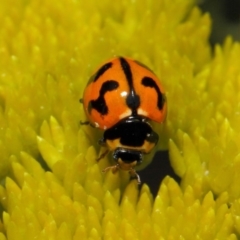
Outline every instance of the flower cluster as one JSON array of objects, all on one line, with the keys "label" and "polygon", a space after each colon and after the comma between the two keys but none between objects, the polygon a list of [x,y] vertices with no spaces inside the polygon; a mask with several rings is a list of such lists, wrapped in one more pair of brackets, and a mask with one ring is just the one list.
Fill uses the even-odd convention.
[{"label": "flower cluster", "polygon": [[[240,126],[240,67],[240,45],[227,38],[223,46],[216,45],[212,54],[208,40],[211,22],[208,14],[202,14],[192,0],[155,1],[151,0],[119,1],[117,5],[108,0],[71,1],[19,0],[1,2],[0,17],[1,24],[0,35],[0,150],[1,155],[0,174],[2,181],[0,188],[0,200],[2,216],[0,223],[0,240],[99,239],[224,239],[235,240],[240,236],[240,190],[238,186],[240,161]],[[79,125],[80,120],[86,119],[79,101],[89,77],[97,65],[113,55],[128,56],[139,60],[151,68],[160,78],[167,92],[168,106],[168,115],[166,123],[161,128],[161,141],[158,148],[169,148],[170,160],[175,172],[181,177],[180,187],[170,176],[164,179],[155,198],[144,183],[140,190],[135,180],[130,182],[128,173],[122,172],[101,174],[101,169],[109,165],[107,157],[97,164],[96,159],[98,154],[97,141],[99,133],[89,127]]]}]

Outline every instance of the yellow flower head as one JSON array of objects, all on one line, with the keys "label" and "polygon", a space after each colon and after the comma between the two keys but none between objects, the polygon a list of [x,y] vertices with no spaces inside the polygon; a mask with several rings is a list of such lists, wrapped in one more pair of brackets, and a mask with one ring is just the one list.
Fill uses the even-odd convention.
[{"label": "yellow flower head", "polygon": [[[0,188],[0,202],[3,210],[0,225],[0,240],[103,239],[237,239],[240,234],[240,191],[238,186],[239,178],[239,105],[240,71],[239,64],[240,46],[228,38],[223,46],[216,46],[212,55],[208,39],[210,28],[210,20],[208,14],[202,14],[192,0],[157,1],[151,0],[120,1],[116,4],[109,0],[97,1],[67,1],[14,0],[2,1],[0,9],[0,150],[1,155],[0,174],[3,183]],[[96,159],[98,155],[97,140],[101,132],[79,124],[80,120],[85,120],[83,109],[79,102],[89,77],[98,64],[116,55],[126,56],[139,60],[148,66],[158,75],[166,89],[168,102],[168,115],[165,125],[158,128],[161,140],[158,148],[169,148],[170,158],[174,171],[182,178],[180,187],[173,179],[167,177],[163,180],[155,199],[145,183],[140,189],[135,180],[130,182],[128,172],[120,171],[114,174],[110,171],[104,174],[100,171],[109,165],[109,159],[105,158],[97,164]]]}]

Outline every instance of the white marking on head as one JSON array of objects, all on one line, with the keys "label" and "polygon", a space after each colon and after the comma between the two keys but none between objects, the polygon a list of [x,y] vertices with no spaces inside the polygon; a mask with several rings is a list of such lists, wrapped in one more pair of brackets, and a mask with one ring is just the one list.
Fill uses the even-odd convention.
[{"label": "white marking on head", "polygon": [[137,111],[138,115],[144,116],[148,116],[148,112],[147,112],[140,108],[139,107]]},{"label": "white marking on head", "polygon": [[119,118],[120,120],[131,115],[131,110],[130,109],[126,109],[128,110],[126,111],[119,116]]}]

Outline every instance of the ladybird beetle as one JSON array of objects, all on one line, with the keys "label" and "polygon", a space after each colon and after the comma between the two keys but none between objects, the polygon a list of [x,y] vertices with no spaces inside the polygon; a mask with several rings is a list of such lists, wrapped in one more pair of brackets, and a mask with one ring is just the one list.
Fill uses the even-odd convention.
[{"label": "ladybird beetle", "polygon": [[84,92],[83,99],[80,99],[88,119],[88,122],[82,122],[82,124],[90,124],[93,126],[104,130],[103,137],[99,142],[101,146],[104,146],[108,149],[97,159],[99,160],[105,156],[109,151],[113,151],[113,158],[117,164],[104,169],[103,172],[111,168],[114,172],[120,169],[129,171],[130,175],[136,177],[140,184],[140,178],[134,168],[143,161],[143,155],[149,153],[157,143],[159,138],[157,133],[152,128],[150,122],[153,121],[158,123],[162,123],[166,116],[167,107],[166,102],[166,98],[163,87],[154,73],[147,67],[143,64],[133,59],[122,57],[116,57],[103,64],[91,77]]}]

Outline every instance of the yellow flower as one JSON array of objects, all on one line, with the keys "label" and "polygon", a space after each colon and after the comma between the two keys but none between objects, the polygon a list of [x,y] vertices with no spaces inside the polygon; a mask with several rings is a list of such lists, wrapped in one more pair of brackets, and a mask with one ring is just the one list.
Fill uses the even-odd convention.
[{"label": "yellow flower", "polygon": [[[207,13],[203,15],[191,0],[158,1],[150,0],[120,1],[116,4],[108,0],[72,1],[14,0],[1,2],[0,13],[0,151],[1,155],[0,174],[3,183],[0,188],[0,202],[3,210],[0,225],[0,240],[100,239],[237,239],[240,234],[240,221],[239,154],[239,130],[240,46],[229,38],[225,42],[224,46],[216,46],[213,55],[208,42],[210,27],[210,19]],[[140,190],[135,180],[130,182],[128,173],[122,172],[101,174],[101,170],[110,164],[106,157],[97,164],[96,159],[98,154],[97,139],[101,133],[89,127],[81,127],[78,122],[85,119],[82,107],[79,102],[84,88],[90,75],[98,64],[115,55],[128,56],[137,59],[150,67],[160,78],[167,91],[168,105],[168,115],[166,123],[161,128],[161,141],[158,148],[169,148],[170,158],[174,170],[182,179],[180,186],[172,179],[166,176],[160,187],[157,195],[154,199],[148,187],[144,183]]]}]

